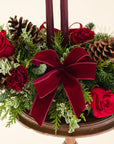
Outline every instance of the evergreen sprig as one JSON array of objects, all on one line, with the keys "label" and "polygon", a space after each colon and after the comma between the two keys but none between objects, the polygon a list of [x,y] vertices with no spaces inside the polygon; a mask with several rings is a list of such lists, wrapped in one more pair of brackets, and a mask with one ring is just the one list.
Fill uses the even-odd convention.
[{"label": "evergreen sprig", "polygon": [[84,26],[86,27],[90,29],[90,30],[94,30],[95,26],[95,24],[91,22],[86,25]]},{"label": "evergreen sprig", "polygon": [[108,38],[110,40],[111,39],[111,35],[109,35],[106,33],[98,33],[94,36],[94,40],[92,41],[98,41],[102,39],[105,40],[103,39]]},{"label": "evergreen sprig", "polygon": [[9,62],[8,59],[3,60],[3,58],[0,62],[0,73],[3,73],[1,74],[6,75],[8,73],[10,76],[10,72],[9,71],[13,68],[15,68],[19,66],[21,64],[17,63],[13,62],[15,61]]},{"label": "evergreen sprig", "polygon": [[89,92],[88,88],[84,87],[86,86],[84,84],[82,87],[84,99],[85,99],[85,102],[91,104],[92,98],[90,94],[90,90]]},{"label": "evergreen sprig", "polygon": [[[16,118],[20,118],[19,117],[18,115],[22,113],[21,112],[24,110],[28,110],[29,111],[32,105],[33,101],[34,98],[32,94],[33,90],[30,83],[28,83],[25,87],[24,89],[20,90],[20,92],[18,92],[14,90],[5,90],[5,91],[3,94],[2,92],[0,96],[1,100],[0,111],[1,119],[3,120],[8,117],[8,121],[6,126],[8,127],[12,124],[16,122]],[[32,88],[32,92],[31,90]],[[2,99],[1,97],[2,95]]]},{"label": "evergreen sprig", "polygon": [[33,59],[37,52],[41,51],[43,49],[41,48],[46,49],[47,49],[47,47],[45,43],[37,45],[32,43],[34,42],[33,41],[30,35],[30,32],[27,32],[26,29],[22,29],[22,32],[20,38],[19,36],[19,41],[18,43],[14,42],[13,42],[16,48],[15,54],[14,55],[17,59],[20,64],[24,65],[28,68],[32,59]]},{"label": "evergreen sprig", "polygon": [[66,123],[69,124],[69,131],[67,132],[71,133],[74,132],[76,128],[80,128],[79,127],[78,121],[79,122],[82,120],[77,118],[76,117],[69,102],[65,103],[57,103],[57,107],[56,111],[58,111],[60,115],[60,116],[64,118]]},{"label": "evergreen sprig", "polygon": [[50,117],[51,121],[52,119],[51,123],[52,123],[55,130],[55,134],[57,134],[57,132],[60,126],[61,122],[61,116],[59,111],[56,111],[56,104],[54,101],[51,105],[48,115],[49,113]]},{"label": "evergreen sprig", "polygon": [[61,83],[58,88],[58,90],[54,99],[49,110],[48,114],[51,120],[52,120],[51,123],[52,123],[55,130],[55,134],[57,134],[57,132],[61,123],[61,116],[60,111],[57,111],[57,103],[61,103],[65,101],[63,94],[63,89]]},{"label": "evergreen sprig", "polygon": [[52,40],[53,44],[52,42],[52,47],[57,53],[60,58],[62,57],[64,52],[65,48],[64,49],[62,45],[63,41],[63,38],[62,33],[58,32],[59,33],[55,33],[55,35],[53,39]]},{"label": "evergreen sprig", "polygon": [[4,29],[4,25],[0,25],[0,31]]}]

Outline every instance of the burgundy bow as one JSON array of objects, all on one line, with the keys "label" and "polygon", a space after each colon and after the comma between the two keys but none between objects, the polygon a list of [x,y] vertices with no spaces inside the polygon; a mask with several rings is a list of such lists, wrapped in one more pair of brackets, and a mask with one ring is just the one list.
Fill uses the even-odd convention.
[{"label": "burgundy bow", "polygon": [[51,70],[50,71],[33,82],[37,92],[37,96],[36,96],[31,109],[30,113],[40,126],[42,126],[45,119],[50,106],[55,95],[57,90],[57,88],[60,82],[60,80],[62,81],[62,85],[70,102],[71,105],[76,116],[79,117],[80,115],[84,110],[86,105],[84,100],[82,91],[81,86],[78,80],[78,79],[87,80],[94,80],[96,68],[96,63],[93,63],[89,62],[90,58],[89,56],[83,48],[79,47],[74,47],[68,55],[64,61],[63,65],[57,56],[56,52],[53,50],[45,50],[38,53],[36,55],[32,61],[33,64],[38,65],[42,63],[48,65],[46,66],[51,68]]}]

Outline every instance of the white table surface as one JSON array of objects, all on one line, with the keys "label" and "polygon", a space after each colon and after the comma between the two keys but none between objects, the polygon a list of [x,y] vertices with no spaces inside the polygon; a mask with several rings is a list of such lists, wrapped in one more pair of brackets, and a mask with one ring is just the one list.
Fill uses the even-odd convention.
[{"label": "white table surface", "polygon": [[[51,135],[46,135],[39,133],[36,132],[30,129],[24,127],[19,123],[18,122],[14,125],[13,125],[9,128],[5,128],[6,122],[7,121],[0,121],[0,144],[62,144],[64,140],[64,138],[49,136]],[[114,144],[114,129],[105,133],[93,136],[88,137],[78,138],[77,139],[78,144]]]}]

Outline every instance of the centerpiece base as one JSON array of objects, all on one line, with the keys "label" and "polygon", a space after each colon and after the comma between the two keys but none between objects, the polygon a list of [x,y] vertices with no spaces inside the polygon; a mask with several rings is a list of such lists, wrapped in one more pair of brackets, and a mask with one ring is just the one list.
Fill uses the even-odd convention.
[{"label": "centerpiece base", "polygon": [[24,112],[22,112],[22,115],[19,115],[19,119],[18,121],[22,124],[28,128],[30,128],[36,131],[37,132],[41,132],[41,133],[55,136],[60,137],[65,137],[65,140],[63,144],[77,144],[76,140],[74,139],[77,137],[83,137],[92,135],[97,134],[108,131],[109,129],[113,129],[114,127],[114,115],[111,116],[106,118],[98,119],[91,116],[87,118],[87,122],[86,123],[84,122],[80,122],[80,128],[76,129],[72,134],[68,133],[68,125],[64,124],[61,125],[57,133],[57,135],[55,135],[55,131],[54,128],[53,128],[51,123],[47,122],[44,123],[42,127],[40,127],[34,119],[28,114]]},{"label": "centerpiece base", "polygon": [[62,144],[78,144],[75,139],[76,138],[70,138],[66,137],[64,143]]}]

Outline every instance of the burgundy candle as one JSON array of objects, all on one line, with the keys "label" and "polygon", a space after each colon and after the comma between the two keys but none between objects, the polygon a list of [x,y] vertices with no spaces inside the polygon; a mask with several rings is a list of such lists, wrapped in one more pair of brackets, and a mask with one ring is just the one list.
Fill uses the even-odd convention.
[{"label": "burgundy candle", "polygon": [[47,30],[47,43],[49,48],[51,48],[52,40],[53,35],[54,37],[54,27],[53,14],[53,4],[52,0],[46,0],[46,16]]},{"label": "burgundy candle", "polygon": [[68,0],[62,0],[60,1],[61,13],[61,29],[64,40],[63,42],[63,46],[67,45],[69,41],[68,34],[69,36],[68,27]]}]

